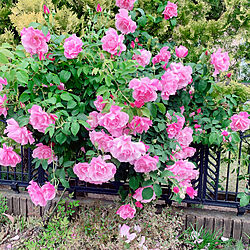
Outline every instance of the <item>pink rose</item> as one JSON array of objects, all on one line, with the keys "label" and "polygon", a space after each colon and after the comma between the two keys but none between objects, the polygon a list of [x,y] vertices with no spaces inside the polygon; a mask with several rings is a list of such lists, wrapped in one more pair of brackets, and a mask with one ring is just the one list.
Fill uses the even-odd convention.
[{"label": "pink rose", "polygon": [[96,10],[98,12],[102,12],[102,8],[101,8],[100,4],[98,4]]},{"label": "pink rose", "polygon": [[12,147],[8,147],[4,144],[3,143],[3,148],[0,148],[0,165],[5,166],[17,167],[16,166],[17,164],[21,162],[21,157],[15,152],[14,152]]},{"label": "pink rose", "polygon": [[146,153],[146,149],[145,145],[141,142],[132,142],[131,140],[131,136],[129,136],[123,135],[123,136],[116,138],[113,140],[111,149],[110,150],[111,153],[113,157],[117,159],[121,162],[128,162],[132,164],[133,164],[133,162],[141,157],[141,155],[145,154]]},{"label": "pink rose", "polygon": [[190,198],[194,199],[194,196],[197,196],[197,191],[192,188],[194,187],[188,187],[186,188],[186,192],[190,197]]},{"label": "pink rose", "polygon": [[30,117],[29,123],[33,126],[33,128],[38,130],[40,132],[44,133],[47,127],[49,127],[50,124],[55,124],[55,119],[57,119],[57,117],[56,115],[48,114],[44,111],[43,111],[41,107],[37,105],[33,105],[31,109],[30,109],[27,111],[31,114]]},{"label": "pink rose", "polygon": [[195,166],[193,163],[189,162],[186,160],[178,160],[180,161],[176,161],[174,165],[168,166],[167,167],[168,170],[172,172],[175,176],[174,178],[178,181],[183,181],[195,179],[198,177],[199,173],[199,171],[197,170],[195,170]]},{"label": "pink rose", "polygon": [[[185,121],[185,117],[181,117],[177,115],[173,114],[177,119],[177,123],[174,123],[167,125],[168,127],[167,129],[168,137],[171,139],[177,136],[178,133],[180,132],[184,125]],[[166,115],[169,120],[170,120],[171,122],[172,118],[168,112]]]},{"label": "pink rose", "polygon": [[109,113],[103,115],[100,119],[99,124],[105,128],[114,136],[118,136],[122,135],[122,132],[129,120],[129,115],[126,113],[121,111],[122,109],[122,107],[112,105]]},{"label": "pink rose", "polygon": [[121,56],[119,55],[123,52],[121,51],[126,51],[126,47],[123,43],[124,37],[123,35],[118,35],[116,30],[112,28],[109,28],[107,32],[106,30],[106,35],[101,39],[102,45],[103,50],[108,52],[113,55],[116,55]]},{"label": "pink rose", "polygon": [[229,134],[225,129],[221,134],[224,136],[228,136]]},{"label": "pink rose", "polygon": [[159,157],[157,156],[152,157],[148,154],[142,156],[137,160],[136,160],[134,164],[134,168],[136,172],[144,173],[148,173],[157,169],[157,164],[159,160]]},{"label": "pink rose", "polygon": [[136,133],[142,134],[143,132],[147,132],[150,126],[152,126],[152,121],[148,118],[136,116],[135,115],[133,119],[128,125],[128,126],[132,131],[133,134],[136,135]]},{"label": "pink rose", "polygon": [[179,194],[179,187],[175,186],[173,189],[173,192],[177,194],[178,192]]},{"label": "pink rose", "polygon": [[136,201],[135,204],[135,206],[142,209],[143,207],[143,205],[138,201]]},{"label": "pink rose", "polygon": [[126,237],[131,233],[129,233],[130,227],[128,225],[124,224],[120,227],[120,229],[119,233],[121,237],[127,236]]},{"label": "pink rose", "polygon": [[116,20],[115,25],[118,30],[125,34],[134,33],[137,27],[136,23],[132,20],[130,16],[128,16],[128,10],[124,9],[119,9],[119,14],[116,14],[115,18]]},{"label": "pink rose", "polygon": [[4,94],[3,98],[1,95],[0,98],[0,115],[4,115],[5,119],[7,115],[7,108],[5,106],[6,103],[8,103],[6,94]]},{"label": "pink rose", "polygon": [[133,198],[142,203],[147,203],[151,202],[151,201],[156,199],[155,191],[154,193],[153,191],[153,195],[151,199],[147,200],[143,200],[142,193],[145,188],[152,188],[153,190],[153,186],[152,185],[150,186],[141,187],[136,190],[134,196],[133,194]]},{"label": "pink rose", "polygon": [[152,82],[149,78],[145,77],[140,80],[136,79],[131,80],[129,84],[129,88],[133,89],[133,97],[135,100],[135,101],[140,103],[140,105],[135,105],[138,107],[140,107],[144,105],[144,103],[145,103],[157,100],[157,92],[156,94],[157,89],[152,83]]},{"label": "pink rose", "polygon": [[120,215],[121,218],[125,219],[129,218],[133,218],[136,212],[136,209],[131,207],[128,203],[127,205],[122,205],[118,210],[116,213],[116,214]]},{"label": "pink rose", "polygon": [[230,126],[233,131],[245,131],[249,129],[250,123],[249,114],[246,112],[239,112],[241,113],[237,114],[234,115],[230,118],[231,122]]},{"label": "pink rose", "polygon": [[193,140],[192,133],[193,135],[193,131],[190,127],[186,127],[180,131],[176,137],[177,141],[179,142],[182,147],[188,147],[189,145]]},{"label": "pink rose", "polygon": [[47,203],[43,195],[43,193],[41,189],[38,185],[37,183],[32,180],[31,179],[30,184],[27,188],[29,195],[32,201],[36,206],[38,205],[42,206],[46,206]]},{"label": "pink rose", "polygon": [[213,76],[216,76],[221,71],[223,72],[228,70],[230,63],[230,59],[227,52],[221,53],[221,48],[218,49],[218,50],[211,55],[211,64],[213,64],[215,69]]},{"label": "pink rose", "polygon": [[7,85],[8,83],[6,77],[4,80],[1,76],[0,78],[0,91],[2,91],[3,87],[3,85]]},{"label": "pink rose", "polygon": [[134,54],[132,58],[132,59],[137,61],[138,64],[144,67],[150,63],[151,56],[151,52],[144,49],[140,49],[137,51],[141,54]]},{"label": "pink rose", "polygon": [[27,52],[31,54],[31,56],[35,54],[44,54],[48,52],[48,47],[47,43],[51,39],[49,31],[48,34],[45,36],[41,30],[35,29],[33,27],[29,27],[27,28],[23,28],[23,29],[21,32],[21,40],[22,44]]},{"label": "pink rose", "polygon": [[66,58],[70,59],[77,58],[78,55],[82,50],[83,43],[81,39],[79,38],[74,34],[72,35],[66,39],[65,40],[63,47],[64,47],[64,54]]},{"label": "pink rose", "polygon": [[172,70],[168,70],[162,75],[161,80],[162,87],[162,91],[161,95],[163,100],[168,100],[170,95],[175,95],[178,88],[178,84],[179,80],[178,76],[171,71]]},{"label": "pink rose", "polygon": [[60,82],[60,83],[61,84],[56,87],[60,90],[65,90],[65,88],[64,83]]},{"label": "pink rose", "polygon": [[50,200],[54,199],[56,194],[56,191],[54,186],[48,182],[45,182],[47,183],[43,185],[41,189],[43,195],[45,200],[47,201]]},{"label": "pink rose", "polygon": [[174,157],[179,160],[184,159],[191,157],[195,154],[196,150],[195,148],[191,147],[183,147],[182,150],[181,150],[178,152],[174,153]]},{"label": "pink rose", "polygon": [[178,79],[178,89],[181,89],[187,86],[192,80],[192,68],[189,66],[183,66],[183,64],[179,62],[180,63],[171,63],[170,68],[173,73],[177,75]]},{"label": "pink rose", "polygon": [[164,18],[167,20],[175,16],[176,18],[177,16],[177,5],[169,1],[168,0],[167,7],[166,5],[165,9],[162,14],[164,14]]},{"label": "pink rose", "polygon": [[156,87],[157,90],[161,91],[162,89],[162,84],[160,80],[156,79],[152,79],[151,81],[151,85],[155,87]]},{"label": "pink rose", "polygon": [[50,11],[46,5],[43,5],[44,14],[49,14],[50,12]]},{"label": "pink rose", "polygon": [[136,0],[116,0],[116,4],[118,7],[123,9],[132,10],[134,6],[134,4]]},{"label": "pink rose", "polygon": [[116,166],[112,163],[107,163],[106,160],[108,160],[112,157],[108,156],[101,157],[103,156],[93,157],[92,159],[90,163],[91,164],[85,163],[79,163],[75,165],[73,169],[74,173],[78,176],[80,180],[91,183],[96,184],[101,184],[107,182],[113,178],[116,172]]},{"label": "pink rose", "polygon": [[110,147],[113,139],[112,137],[108,135],[103,131],[103,130],[99,132],[93,131],[89,133],[90,139],[93,145],[97,146],[99,150],[101,150],[105,152],[109,152],[110,151]]},{"label": "pink rose", "polygon": [[12,139],[16,142],[22,144],[20,145],[25,145],[29,143],[31,144],[35,141],[32,135],[32,131],[31,133],[26,127],[19,127],[19,124],[12,118],[5,121],[7,122],[7,126],[4,132],[5,133],[7,133],[7,137],[11,138]]},{"label": "pink rose", "polygon": [[184,46],[180,45],[180,46],[175,48],[176,56],[179,58],[183,58],[187,56],[188,54],[188,49]]},{"label": "pink rose", "polygon": [[103,103],[103,97],[101,96],[97,96],[97,100],[93,102],[95,103],[94,104],[97,110],[101,112],[105,106],[106,104],[107,103]]},{"label": "pink rose", "polygon": [[57,158],[54,153],[49,146],[44,145],[41,143],[40,143],[36,145],[37,147],[37,148],[33,150],[32,158],[33,156],[33,158],[44,159],[48,160],[48,164],[52,163],[53,161],[57,161]]},{"label": "pink rose", "polygon": [[90,126],[92,128],[88,129],[87,127],[87,130],[92,130],[96,128],[99,124],[99,118],[101,117],[99,113],[95,111],[94,111],[90,113],[88,117],[88,120],[86,121]]},{"label": "pink rose", "polygon": [[165,62],[167,64],[170,58],[171,58],[171,54],[169,50],[168,52],[169,47],[168,46],[164,46],[166,47],[161,48],[160,52],[152,59],[152,62],[154,65],[160,62]]}]

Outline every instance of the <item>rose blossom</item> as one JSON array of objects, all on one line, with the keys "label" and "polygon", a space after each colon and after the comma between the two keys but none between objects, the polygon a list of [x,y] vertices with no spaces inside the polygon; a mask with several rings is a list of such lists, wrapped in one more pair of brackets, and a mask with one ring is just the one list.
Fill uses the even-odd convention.
[{"label": "rose blossom", "polygon": [[97,96],[97,98],[95,102],[94,100],[94,104],[97,110],[101,112],[105,106],[107,104],[102,102],[104,101],[102,96]]},{"label": "rose blossom", "polygon": [[126,9],[128,10],[132,10],[134,6],[134,4],[136,0],[116,0],[116,5],[120,8]]},{"label": "rose blossom", "polygon": [[143,205],[138,201],[136,201],[135,204],[135,206],[142,209],[143,207]]},{"label": "rose blossom", "polygon": [[134,196],[133,194],[133,198],[142,203],[147,203],[151,202],[151,201],[156,199],[156,196],[154,191],[153,194],[153,195],[151,199],[147,200],[143,200],[142,193],[145,188],[152,188],[153,191],[153,186],[152,185],[150,186],[141,187],[136,190]]},{"label": "rose blossom", "polygon": [[70,59],[77,58],[78,55],[82,50],[83,43],[81,39],[79,38],[74,34],[67,38],[66,38],[63,46],[64,48],[64,54],[66,58]]},{"label": "rose blossom", "polygon": [[120,232],[119,233],[121,237],[126,236],[127,237],[130,233],[129,234],[130,227],[128,225],[124,224],[120,227]]},{"label": "rose blossom", "polygon": [[30,109],[27,111],[31,114],[30,117],[29,122],[33,127],[33,128],[38,130],[40,132],[44,133],[47,127],[49,127],[50,124],[55,124],[55,119],[57,119],[57,116],[52,114],[49,114],[44,111],[43,111],[41,107],[37,105],[33,105],[31,109]]},{"label": "rose blossom", "polygon": [[8,83],[6,77],[4,80],[1,76],[0,78],[0,91],[2,91],[3,87],[3,85],[7,85]]},{"label": "rose blossom", "polygon": [[47,183],[43,185],[41,189],[43,195],[45,200],[47,200],[45,201],[51,200],[55,198],[56,192],[55,188],[51,183],[47,182],[45,182]]},{"label": "rose blossom", "polygon": [[54,153],[49,146],[44,145],[41,143],[40,143],[36,145],[37,147],[37,148],[33,150],[32,158],[33,156],[33,158],[44,159],[48,160],[48,164],[52,163],[53,161],[57,161],[57,158]]},{"label": "rose blossom", "polygon": [[41,30],[35,29],[33,27],[29,27],[27,28],[23,28],[23,29],[21,32],[21,39],[22,45],[23,45],[25,50],[32,55],[41,53],[44,54],[48,52],[48,48],[47,41],[48,43],[51,37],[49,31],[48,34],[45,36]]},{"label": "rose blossom", "polygon": [[177,16],[177,5],[169,1],[168,0],[167,7],[166,5],[165,9],[162,14],[164,14],[164,18],[167,20],[175,16],[176,18]]},{"label": "rose blossom", "polygon": [[99,118],[101,117],[99,113],[95,111],[94,111],[90,113],[88,117],[88,120],[86,121],[90,126],[91,128],[89,129],[88,127],[87,130],[92,130],[96,128],[99,124]]},{"label": "rose blossom", "polygon": [[135,99],[136,103],[135,103],[138,108],[144,105],[144,103],[155,101],[157,98],[157,92],[156,94],[157,89],[152,83],[152,82],[149,78],[145,77],[140,80],[136,79],[131,80],[129,84],[129,88],[133,89],[133,98]]},{"label": "rose blossom", "polygon": [[130,162],[131,164],[136,160],[146,153],[146,149],[145,145],[141,142],[132,142],[131,140],[131,136],[124,135],[120,137],[114,139],[110,151],[113,157],[117,159],[121,162]]},{"label": "rose blossom", "polygon": [[244,131],[248,129],[249,129],[250,123],[249,114],[246,112],[241,112],[238,114],[233,115],[230,119],[231,120],[231,124],[230,125],[232,130],[235,131]]},{"label": "rose blossom", "polygon": [[178,192],[179,194],[180,189],[179,191],[179,187],[175,186],[173,189],[173,192],[177,194]]},{"label": "rose blossom", "polygon": [[213,64],[215,69],[213,76],[215,76],[220,73],[218,72],[221,71],[223,72],[228,70],[230,63],[230,59],[227,52],[222,53],[221,50],[221,48],[218,49],[218,50],[211,55],[211,64]]},{"label": "rose blossom", "polygon": [[7,137],[11,138],[12,139],[16,142],[22,144],[20,145],[25,145],[29,143],[31,144],[35,141],[32,135],[32,131],[31,133],[26,127],[19,127],[19,124],[12,118],[5,121],[7,122],[7,126],[4,132],[5,133],[7,133]]},{"label": "rose blossom", "polygon": [[197,191],[192,188],[194,187],[188,187],[186,188],[186,192],[190,197],[190,198],[194,199],[194,195],[195,197],[197,195]]},{"label": "rose blossom", "polygon": [[161,48],[160,52],[152,59],[152,62],[154,65],[158,63],[163,61],[164,63],[165,61],[166,65],[171,57],[171,54],[169,50],[168,52],[169,47],[168,46],[164,46],[166,47]]},{"label": "rose blossom", "polygon": [[150,63],[151,56],[151,52],[144,49],[140,49],[137,51],[141,54],[134,54],[132,58],[132,59],[137,61],[138,64],[144,67]]},{"label": "rose blossom", "polygon": [[221,134],[224,136],[228,136],[229,134],[225,129]]},{"label": "rose blossom", "polygon": [[147,173],[149,173],[151,171],[155,171],[157,168],[157,164],[159,160],[159,157],[157,156],[152,157],[148,154],[142,156],[137,160],[136,160],[134,164],[134,168],[136,172]]},{"label": "rose blossom", "polygon": [[189,146],[189,144],[193,141],[193,137],[192,136],[193,132],[192,128],[188,127],[185,127],[185,128],[181,130],[178,134],[176,138],[178,142],[179,142],[182,147],[184,146],[185,147]]},{"label": "rose blossom", "polygon": [[106,30],[106,34],[101,40],[102,44],[102,48],[103,50],[108,52],[112,55],[116,55],[116,53],[119,57],[122,52],[122,51],[126,51],[126,47],[123,43],[124,37],[123,35],[118,35],[116,30],[112,28],[109,28],[107,32]]},{"label": "rose blossom", "polygon": [[187,56],[188,54],[188,49],[184,46],[180,45],[180,46],[175,48],[176,56],[179,58],[183,58]]},{"label": "rose blossom", "polygon": [[[171,139],[177,136],[178,133],[180,132],[184,125],[185,121],[185,117],[181,117],[177,115],[172,114],[177,118],[177,123],[174,123],[167,125],[169,127],[165,130],[167,130],[168,136]],[[167,113],[166,115],[169,120],[171,121],[172,119],[172,117]]]},{"label": "rose blossom", "polygon": [[46,5],[43,5],[44,14],[50,14],[50,11]]},{"label": "rose blossom", "polygon": [[178,151],[179,152],[174,153],[174,157],[179,160],[189,158],[187,157],[191,157],[195,154],[196,150],[195,148],[191,147],[182,147],[182,150]]},{"label": "rose blossom", "polygon": [[5,166],[17,167],[16,166],[17,164],[21,162],[21,158],[17,153],[13,151],[13,147],[8,147],[4,144],[3,143],[3,148],[0,148],[0,165]]},{"label": "rose blossom", "polygon": [[102,157],[103,156],[93,157],[92,159],[90,163],[91,164],[85,163],[79,163],[74,166],[73,170],[80,180],[91,183],[96,184],[101,184],[107,182],[113,178],[116,172],[116,166],[112,163],[107,163],[106,160],[109,160],[111,157],[109,155]]},{"label": "rose blossom", "polygon": [[103,131],[98,132],[94,131],[90,132],[89,135],[91,141],[93,145],[97,146],[99,150],[103,150],[105,152],[109,152],[110,150],[111,143],[113,139],[112,137],[108,135],[102,130]]},{"label": "rose blossom", "polygon": [[133,218],[136,212],[136,209],[131,207],[130,204],[125,204],[127,205],[123,205],[117,210],[116,214],[120,215],[121,218],[125,219],[129,218]]},{"label": "rose blossom", "polygon": [[175,95],[178,88],[178,84],[179,80],[178,76],[171,71],[172,70],[168,70],[162,75],[161,80],[162,87],[162,91],[161,95],[163,100],[168,100],[170,95]]},{"label": "rose blossom", "polygon": [[122,134],[122,130],[124,129],[127,124],[129,120],[129,115],[126,113],[121,111],[122,109],[122,107],[112,105],[109,113],[103,115],[100,119],[99,124],[105,128],[114,136],[119,136]]},{"label": "rose blossom", "polygon": [[116,20],[115,25],[118,30],[125,34],[134,33],[137,27],[136,23],[132,20],[130,16],[128,16],[128,10],[124,9],[119,9],[119,14],[116,14],[115,18]]},{"label": "rose blossom", "polygon": [[101,8],[100,4],[98,4],[96,10],[98,12],[102,12],[102,8]]},{"label": "rose blossom", "polygon": [[64,83],[60,82],[60,83],[61,84],[56,87],[60,90],[65,90],[65,88]]},{"label": "rose blossom", "polygon": [[47,203],[44,197],[41,189],[38,185],[37,183],[32,180],[29,182],[30,184],[27,188],[29,195],[32,201],[36,206],[38,205],[42,206],[46,206]]},{"label": "rose blossom", "polygon": [[142,134],[143,132],[147,132],[150,126],[152,126],[152,121],[148,118],[144,117],[134,116],[132,121],[128,124],[128,126],[132,131],[133,129],[133,134],[136,135],[136,133]]},{"label": "rose blossom", "polygon": [[0,98],[0,115],[4,115],[5,119],[7,115],[7,108],[5,107],[5,103],[9,102],[7,101],[7,97],[5,93],[3,97],[1,95]]}]

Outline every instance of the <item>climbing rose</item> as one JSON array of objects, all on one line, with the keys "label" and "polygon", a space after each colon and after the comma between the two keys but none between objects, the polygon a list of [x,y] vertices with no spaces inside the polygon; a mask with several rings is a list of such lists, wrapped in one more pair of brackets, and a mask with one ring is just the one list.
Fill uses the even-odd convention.
[{"label": "climbing rose", "polygon": [[101,8],[100,4],[98,4],[96,10],[98,12],[102,12],[102,8]]},{"label": "climbing rose", "polygon": [[27,188],[29,194],[32,201],[36,206],[38,205],[42,206],[46,206],[47,203],[44,197],[41,189],[38,185],[37,183],[32,180],[28,183],[30,184]]},{"label": "climbing rose", "polygon": [[223,72],[228,70],[230,63],[230,59],[227,52],[222,53],[221,50],[221,48],[218,49],[218,50],[211,55],[211,64],[213,64],[215,69],[214,73],[213,74],[214,78],[221,70]]},{"label": "climbing rose", "polygon": [[179,142],[182,147],[188,147],[191,142],[193,141],[193,137],[192,136],[193,132],[192,128],[188,127],[186,127],[180,131],[176,137],[177,141]]},{"label": "climbing rose", "polygon": [[96,128],[99,124],[99,122],[100,114],[98,112],[94,111],[90,113],[89,112],[88,120],[86,121],[90,126],[92,128],[87,128],[88,130],[92,130]]},{"label": "climbing rose", "polygon": [[32,156],[33,158],[44,159],[48,160],[48,164],[52,163],[53,161],[57,161],[57,158],[54,153],[49,146],[44,145],[41,143],[40,143],[36,145],[38,147],[34,149],[33,152]]},{"label": "climbing rose", "polygon": [[103,150],[104,152],[108,152],[110,151],[111,143],[113,139],[112,137],[108,135],[103,131],[103,130],[99,132],[93,131],[89,133],[90,139],[93,145],[97,146],[99,150]]},{"label": "climbing rose", "polygon": [[133,98],[134,98],[136,102],[135,103],[138,108],[139,108],[144,105],[144,103],[155,101],[157,98],[157,92],[156,94],[157,89],[152,83],[152,82],[149,78],[145,77],[140,80],[136,79],[131,80],[129,84],[129,88],[133,89]]},{"label": "climbing rose", "polygon": [[152,63],[155,64],[156,64],[163,61],[164,63],[165,61],[166,65],[171,57],[171,54],[169,50],[168,52],[169,47],[168,46],[164,46],[166,47],[161,48],[160,52],[152,59]]},{"label": "climbing rose", "polygon": [[123,52],[121,51],[126,51],[126,47],[123,43],[124,37],[123,35],[118,35],[116,30],[112,28],[109,28],[107,32],[106,30],[106,35],[101,39],[102,45],[103,50],[108,52],[113,55],[116,55],[121,56],[119,55]]},{"label": "climbing rose", "polygon": [[111,149],[110,150],[111,153],[113,157],[117,159],[121,162],[128,162],[132,164],[136,160],[146,153],[146,148],[143,142],[132,142],[131,140],[131,136],[123,135],[123,136],[116,138],[113,140]]},{"label": "climbing rose", "polygon": [[17,167],[16,166],[17,164],[21,162],[21,158],[17,153],[13,151],[13,147],[8,147],[4,144],[3,143],[3,148],[0,148],[0,165],[5,166]]},{"label": "climbing rose", "polygon": [[[177,118],[177,122],[175,123],[169,124],[167,129],[168,137],[172,139],[173,138],[177,136],[183,127],[185,122],[185,117],[181,117],[177,115],[174,116]],[[171,121],[172,119],[172,117],[167,113],[166,115],[169,120]]]},{"label": "climbing rose", "polygon": [[3,87],[3,85],[7,85],[8,83],[6,77],[4,80],[1,76],[0,78],[0,91],[2,91]]},{"label": "climbing rose", "polygon": [[238,114],[233,115],[230,119],[231,120],[231,124],[230,125],[232,130],[235,131],[244,131],[248,129],[249,129],[250,123],[249,114],[246,112],[241,112]]},{"label": "climbing rose", "polygon": [[66,39],[65,40],[63,47],[64,47],[64,54],[66,58],[70,59],[77,58],[78,55],[82,50],[83,43],[81,39],[79,38],[74,34],[72,35]]},{"label": "climbing rose", "polygon": [[184,46],[180,45],[180,46],[175,48],[176,56],[179,58],[183,58],[187,56],[188,54],[188,49]]},{"label": "climbing rose", "polygon": [[134,168],[136,172],[147,173],[149,173],[151,171],[155,171],[157,168],[157,164],[159,160],[159,157],[157,156],[152,157],[148,154],[142,156],[137,160],[136,160],[134,164]]},{"label": "climbing rose", "polygon": [[116,214],[120,215],[121,218],[125,219],[129,218],[133,218],[136,212],[136,209],[131,207],[130,204],[126,204],[128,205],[122,205],[118,210],[116,213]]},{"label": "climbing rose", "polygon": [[179,160],[181,159],[185,159],[189,157],[191,157],[195,154],[196,150],[195,148],[191,147],[182,147],[182,150],[178,151],[179,152],[174,153],[174,157]]},{"label": "climbing rose", "polygon": [[167,20],[175,16],[176,18],[177,16],[177,5],[169,1],[168,0],[167,7],[166,5],[165,9],[162,14],[164,14],[164,18]]},{"label": "climbing rose", "polygon": [[120,227],[120,232],[119,232],[121,237],[126,236],[127,237],[130,233],[129,234],[130,227],[128,225],[124,224]]},{"label": "climbing rose", "polygon": [[7,101],[7,97],[5,93],[3,97],[1,95],[0,98],[0,115],[4,115],[5,119],[7,115],[7,108],[5,107],[5,103],[9,102]]},{"label": "climbing rose", "polygon": [[112,105],[109,113],[103,115],[100,119],[99,124],[105,128],[114,136],[121,136],[123,130],[127,124],[129,120],[129,115],[126,113],[121,111],[122,109],[122,107]]},{"label": "climbing rose", "polygon": [[179,80],[178,76],[172,72],[172,71],[168,69],[162,76],[161,79],[162,88],[162,92],[161,95],[163,100],[168,100],[170,95],[175,95],[178,88],[178,84]]},{"label": "climbing rose", "polygon": [[7,133],[7,136],[12,139],[16,142],[22,144],[20,145],[25,145],[29,143],[31,144],[35,141],[32,135],[32,131],[31,133],[26,127],[19,127],[19,124],[12,118],[5,121],[7,122],[7,126],[4,132],[5,133]]},{"label": "climbing rose", "polygon": [[25,50],[32,55],[42,53],[40,54],[44,54],[48,52],[48,48],[47,41],[48,43],[51,37],[49,31],[48,34],[45,36],[41,30],[35,29],[33,27],[29,27],[27,28],[23,28],[23,30],[21,32],[21,39],[22,45],[23,45]]},{"label": "climbing rose", "polygon": [[94,100],[94,104],[96,108],[98,111],[102,111],[106,104],[107,103],[103,103],[103,97],[101,96],[97,96],[97,98],[95,102]]},{"label": "climbing rose", "polygon": [[92,159],[90,163],[91,164],[85,163],[79,163],[75,165],[73,169],[74,173],[78,176],[80,180],[91,183],[96,184],[101,184],[107,182],[113,178],[116,172],[116,166],[112,163],[107,163],[106,160],[109,160],[111,157],[109,155],[102,157],[103,156],[93,157]]},{"label": "climbing rose", "polygon": [[134,6],[134,2],[137,0],[116,0],[116,5],[121,8],[129,10],[132,10]]},{"label": "climbing rose", "polygon": [[136,135],[136,133],[142,134],[143,132],[147,132],[150,126],[152,126],[152,121],[148,118],[144,117],[134,116],[132,121],[128,124],[128,127],[132,130],[134,135]]},{"label": "climbing rose", "polygon": [[150,63],[151,56],[151,52],[144,49],[140,49],[137,51],[141,54],[134,54],[132,58],[132,59],[137,61],[138,64],[144,67]]},{"label": "climbing rose", "polygon": [[43,5],[44,14],[50,14],[50,11],[46,5]]},{"label": "climbing rose", "polygon": [[44,198],[46,201],[51,200],[55,198],[56,192],[55,188],[51,183],[47,182],[46,181],[46,185],[45,183],[41,188],[41,190],[43,194]]},{"label": "climbing rose", "polygon": [[192,188],[194,187],[188,187],[186,188],[186,192],[190,197],[190,198],[194,199],[194,196],[197,196],[197,191]]},{"label": "climbing rose", "polygon": [[30,117],[29,122],[33,127],[33,128],[38,130],[40,132],[45,133],[46,128],[49,127],[50,124],[55,124],[55,119],[57,119],[57,116],[52,114],[48,114],[44,111],[43,111],[41,107],[37,105],[33,105],[31,109],[30,109],[27,111],[31,114]]},{"label": "climbing rose", "polygon": [[143,207],[143,205],[138,201],[136,201],[135,204],[135,206],[142,209]]},{"label": "climbing rose", "polygon": [[128,16],[128,10],[124,9],[120,9],[118,15],[117,13],[115,17],[116,21],[115,24],[116,28],[124,34],[134,33],[137,27],[136,23],[132,20],[130,16]]},{"label": "climbing rose", "polygon": [[228,136],[229,134],[225,129],[221,134],[224,136]]},{"label": "climbing rose", "polygon": [[173,189],[173,192],[177,194],[178,192],[179,194],[180,189],[179,191],[179,187],[175,186]]},{"label": "climbing rose", "polygon": [[150,186],[141,187],[136,190],[134,196],[133,194],[133,198],[142,203],[147,203],[151,202],[151,201],[156,199],[155,191],[154,193],[153,191],[153,195],[151,199],[145,200],[143,199],[142,194],[143,190],[146,188],[152,188],[153,190],[153,186],[152,185]]}]

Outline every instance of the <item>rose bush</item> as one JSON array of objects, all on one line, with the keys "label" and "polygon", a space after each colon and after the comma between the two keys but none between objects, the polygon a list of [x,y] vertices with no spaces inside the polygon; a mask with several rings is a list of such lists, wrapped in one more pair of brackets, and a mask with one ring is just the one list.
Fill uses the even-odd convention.
[{"label": "rose bush", "polygon": [[[93,22],[86,31],[83,37],[78,37],[74,34],[57,35],[52,32],[48,10],[44,15],[47,26],[32,22],[30,27],[25,27],[21,33],[22,44],[13,49],[8,43],[1,46],[0,62],[1,72],[0,115],[7,119],[6,136],[1,139],[0,165],[16,167],[21,158],[10,145],[14,143],[24,145],[33,149],[33,162],[36,168],[41,167],[49,173],[49,185],[40,187],[32,181],[28,189],[34,203],[43,206],[54,197],[53,188],[61,184],[68,189],[70,185],[70,179],[78,177],[82,181],[98,185],[110,181],[125,181],[129,185],[120,188],[120,194],[125,204],[116,212],[124,219],[133,217],[138,209],[144,207],[140,202],[145,203],[160,197],[163,192],[161,185],[168,185],[172,191],[171,198],[179,202],[187,195],[193,199],[196,194],[191,182],[199,176],[195,165],[187,160],[195,154],[195,144],[200,143],[227,147],[228,150],[235,150],[240,139],[237,130],[246,131],[249,127],[249,114],[243,110],[248,107],[239,104],[235,95],[228,95],[218,102],[212,95],[215,76],[229,68],[230,62],[226,52],[222,53],[220,49],[212,51],[212,56],[204,52],[198,62],[186,62],[187,49],[184,47],[174,48],[171,43],[159,44],[158,49],[146,44],[140,44],[136,35],[137,19],[127,11],[133,9],[134,1],[116,1],[117,6],[121,8],[116,17],[116,28],[102,29],[95,31],[95,20],[101,17],[102,11],[99,7],[97,12],[93,14]],[[168,20],[178,15],[178,6],[169,1],[162,15]],[[228,131],[228,140],[224,140],[225,135],[224,130]]]}]

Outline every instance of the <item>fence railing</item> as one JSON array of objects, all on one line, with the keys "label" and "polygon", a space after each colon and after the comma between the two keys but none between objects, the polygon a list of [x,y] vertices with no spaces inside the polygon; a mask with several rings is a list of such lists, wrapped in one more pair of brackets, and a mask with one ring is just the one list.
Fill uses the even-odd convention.
[{"label": "fence railing", "polygon": [[[237,157],[229,152],[225,153],[219,149],[214,147],[209,147],[202,145],[198,145],[195,155],[190,160],[195,163],[200,173],[198,179],[193,182],[193,186],[197,191],[197,196],[193,200],[187,197],[182,201],[189,204],[195,204],[216,206],[237,208],[239,215],[244,214],[246,210],[250,210],[250,204],[244,207],[240,207],[238,194],[250,186],[250,136],[249,131],[244,134],[240,133],[241,140],[239,144],[239,149]],[[36,168],[32,162],[32,154],[31,149],[20,148],[22,161],[15,168],[0,166],[0,185],[5,185],[9,186],[14,190],[18,192],[20,187],[27,187],[32,178],[40,184],[44,184],[48,177],[47,173],[42,167]],[[111,182],[100,185],[96,185],[80,181],[76,178],[70,180],[70,185],[69,192],[73,192],[76,196],[79,192],[90,193],[117,195],[121,186],[125,186],[126,188],[127,183],[117,182]],[[171,193],[168,187],[164,187],[162,199],[166,200],[166,203],[171,204],[170,197]],[[60,185],[58,189],[64,189]]]}]

